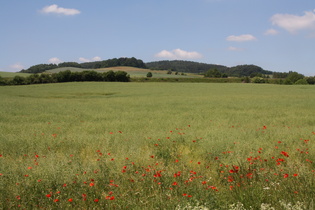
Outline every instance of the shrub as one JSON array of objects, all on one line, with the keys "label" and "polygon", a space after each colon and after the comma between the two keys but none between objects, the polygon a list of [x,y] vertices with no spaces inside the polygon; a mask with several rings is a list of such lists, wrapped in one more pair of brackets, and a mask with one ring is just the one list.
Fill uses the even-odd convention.
[{"label": "shrub", "polygon": [[253,78],[252,78],[251,82],[254,83],[265,83],[265,79],[261,77],[255,77]]},{"label": "shrub", "polygon": [[309,84],[313,84],[314,86],[315,82],[315,76],[311,77],[307,77],[306,80],[308,83]]},{"label": "shrub", "polygon": [[299,85],[308,85],[309,84],[306,79],[299,79],[299,80],[294,83],[294,84]]},{"label": "shrub", "polygon": [[151,72],[148,72],[146,76],[147,77],[151,78],[153,76]]}]

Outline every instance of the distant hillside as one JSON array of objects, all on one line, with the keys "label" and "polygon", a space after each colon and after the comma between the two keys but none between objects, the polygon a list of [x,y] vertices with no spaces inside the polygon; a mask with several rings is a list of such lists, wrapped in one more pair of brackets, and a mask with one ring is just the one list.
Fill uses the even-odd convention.
[{"label": "distant hillside", "polygon": [[191,61],[175,60],[172,61],[166,60],[162,61],[150,62],[146,63],[147,67],[153,70],[168,70],[180,72],[191,73],[197,73],[197,74],[206,72],[210,69],[216,68],[217,70],[222,71],[228,68],[228,67],[222,65],[210,64],[194,62]]},{"label": "distant hillside", "polygon": [[271,71],[265,70],[262,68],[258,66],[254,65],[240,65],[232,67],[223,70],[220,72],[226,74],[229,76],[242,77],[247,76],[251,76],[251,77],[259,75],[259,74],[264,75],[271,75],[274,73]]},{"label": "distant hillside", "polygon": [[238,77],[251,76],[261,75],[272,74],[273,72],[265,70],[258,66],[254,65],[240,65],[232,67],[223,66],[223,65],[201,63],[192,61],[174,60],[170,61],[168,60],[151,62],[145,63],[141,60],[133,57],[129,58],[121,57],[123,58],[116,58],[100,61],[82,63],[70,62],[65,62],[57,64],[38,64],[31,67],[25,70],[21,70],[20,73],[41,73],[47,71],[52,72],[60,72],[60,70],[67,69],[73,71],[98,70],[106,68],[115,67],[125,67],[123,66],[145,69],[149,68],[151,70],[165,70],[182,73],[205,74],[207,71],[215,69],[224,74],[231,77]]},{"label": "distant hillside", "polygon": [[202,74],[206,72],[211,69],[216,69],[223,74],[225,74],[229,76],[239,77],[255,75],[260,74],[266,74],[270,75],[274,72],[265,70],[258,66],[254,65],[240,65],[232,67],[228,67],[221,65],[201,63],[197,62],[177,60],[169,61],[170,60],[166,60],[162,61],[159,61],[146,63],[146,66],[151,69],[158,70],[168,70],[180,72],[185,72]]},{"label": "distant hillside", "polygon": [[123,58],[116,58],[100,61],[82,63],[72,62],[65,62],[57,64],[39,64],[32,66],[29,68],[25,70],[21,70],[20,73],[41,73],[50,70],[65,67],[70,67],[86,69],[95,69],[111,67],[120,66],[126,66],[142,68],[146,68],[146,67],[143,61],[139,59],[133,58],[135,57],[129,58],[121,57]]}]

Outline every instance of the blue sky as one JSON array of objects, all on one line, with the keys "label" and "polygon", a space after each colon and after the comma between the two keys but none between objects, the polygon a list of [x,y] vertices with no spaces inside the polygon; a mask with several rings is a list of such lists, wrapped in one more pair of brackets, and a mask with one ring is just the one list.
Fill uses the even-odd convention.
[{"label": "blue sky", "polygon": [[258,65],[267,70],[281,72],[296,71],[308,76],[315,76],[315,1],[311,0],[89,0],[10,0],[0,2],[0,71],[18,71],[40,63],[53,63],[73,61],[78,62],[94,61],[122,57],[135,57],[145,62],[176,59],[231,66],[243,64],[253,64]]}]

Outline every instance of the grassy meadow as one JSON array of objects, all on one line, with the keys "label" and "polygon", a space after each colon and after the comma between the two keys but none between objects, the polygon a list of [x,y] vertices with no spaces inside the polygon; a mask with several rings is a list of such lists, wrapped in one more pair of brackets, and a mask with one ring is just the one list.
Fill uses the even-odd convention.
[{"label": "grassy meadow", "polygon": [[314,209],[315,183],[315,117],[315,86],[292,86],[245,84],[189,83],[135,83],[83,82],[20,86],[0,86],[0,209],[58,209],[62,208],[67,209]]}]

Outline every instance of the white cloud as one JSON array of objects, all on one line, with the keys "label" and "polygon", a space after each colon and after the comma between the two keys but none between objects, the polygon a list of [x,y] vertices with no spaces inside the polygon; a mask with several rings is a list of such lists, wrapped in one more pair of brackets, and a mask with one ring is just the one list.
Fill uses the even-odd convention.
[{"label": "white cloud", "polygon": [[55,57],[51,58],[47,61],[49,62],[47,63],[58,64],[62,62],[59,58]]},{"label": "white cloud", "polygon": [[199,53],[194,51],[192,52],[185,51],[180,49],[175,49],[171,51],[163,50],[155,55],[155,57],[163,58],[174,59],[198,59],[203,57],[202,54]]},{"label": "white cloud", "polygon": [[268,35],[275,35],[279,33],[277,30],[273,29],[269,29],[263,34]]},{"label": "white cloud", "polygon": [[90,60],[82,57],[80,57],[79,60],[81,62],[90,62]]},{"label": "white cloud", "polygon": [[242,48],[239,48],[231,46],[228,48],[227,49],[227,50],[232,51],[243,51],[246,49]]},{"label": "white cloud", "polygon": [[236,36],[234,35],[229,36],[225,39],[228,41],[234,41],[239,42],[252,41],[257,39],[252,35],[250,34],[245,34],[243,35]]},{"label": "white cloud", "polygon": [[97,61],[101,61],[102,60],[101,57],[97,56],[96,56],[91,59],[89,59],[81,57],[79,59],[80,62],[88,62]]},{"label": "white cloud", "polygon": [[53,14],[70,15],[76,15],[82,13],[79,10],[75,9],[71,9],[59,7],[58,5],[54,4],[53,5],[47,6],[42,9],[41,12],[47,14],[53,13]]},{"label": "white cloud", "polygon": [[25,67],[19,63],[17,63],[9,66],[10,70],[14,71],[18,71],[23,69]]},{"label": "white cloud", "polygon": [[97,56],[96,56],[92,58],[92,61],[101,61],[101,57]]},{"label": "white cloud", "polygon": [[315,10],[313,11],[306,11],[303,16],[300,16],[288,14],[276,14],[272,16],[270,20],[271,20],[272,24],[284,29],[290,32],[290,33],[294,33],[300,30],[309,29],[315,29]]}]

